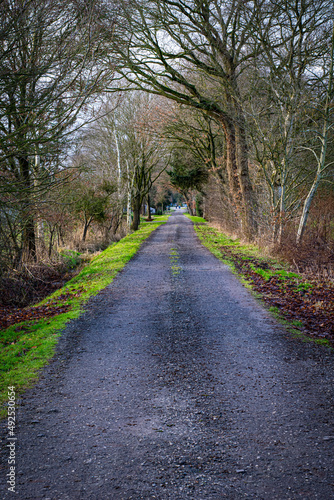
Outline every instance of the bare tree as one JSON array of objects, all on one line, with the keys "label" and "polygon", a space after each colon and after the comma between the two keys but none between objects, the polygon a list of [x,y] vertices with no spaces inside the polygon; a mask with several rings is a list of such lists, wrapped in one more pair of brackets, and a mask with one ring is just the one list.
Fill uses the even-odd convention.
[{"label": "bare tree", "polygon": [[118,131],[121,138],[122,149],[125,162],[127,166],[127,187],[130,195],[133,218],[130,229],[137,230],[140,223],[140,213],[141,207],[145,198],[149,193],[154,183],[160,176],[163,171],[168,167],[169,156],[163,142],[161,130],[161,126],[157,121],[159,103],[158,100],[139,92],[131,94],[124,104],[122,111],[122,116],[119,120],[119,127]]},{"label": "bare tree", "polygon": [[105,57],[103,29],[100,24],[95,22],[96,1],[80,2],[62,2],[29,0],[25,2],[18,0],[1,0],[0,20],[5,29],[0,32],[1,37],[0,44],[2,51],[0,58],[0,171],[2,187],[1,192],[2,207],[6,207],[7,219],[14,211],[20,214],[21,226],[20,249],[15,260],[19,262],[24,252],[27,258],[36,258],[36,243],[35,224],[36,208],[43,194],[51,188],[55,180],[55,173],[60,169],[64,169],[64,152],[68,146],[70,133],[75,129],[78,117],[83,124],[83,109],[90,103],[93,95],[101,91],[106,80],[111,78],[112,68],[105,66],[101,69],[97,59]]},{"label": "bare tree", "polygon": [[248,71],[248,99],[244,99],[244,108],[249,119],[251,135],[253,142],[254,159],[260,167],[269,192],[270,208],[272,216],[274,240],[281,241],[285,222],[295,216],[301,204],[300,198],[303,186],[307,185],[307,177],[309,173],[304,167],[306,154],[301,154],[300,146],[305,145],[306,135],[304,131],[308,126],[309,118],[307,110],[321,95],[314,90],[312,74],[328,50],[328,44],[332,2],[320,0],[298,0],[294,3],[287,0],[276,2],[270,0],[266,2],[260,2],[262,8],[256,9],[257,14],[254,20],[254,28],[250,33],[249,43],[253,45],[253,52],[258,54]]},{"label": "bare tree", "polygon": [[218,216],[223,216],[225,230],[231,232],[238,230],[238,214],[234,206],[230,202],[228,181],[224,165],[225,155],[225,142],[221,127],[214,119],[198,110],[175,103],[174,106],[169,106],[168,110],[162,118],[165,122],[164,133],[170,144],[170,149],[175,151],[177,157],[177,150],[183,150],[182,154],[187,156],[189,151],[192,158],[188,163],[190,170],[196,163],[196,169],[200,167],[202,180],[204,180],[202,173],[204,169],[208,175],[204,182],[200,181],[200,188],[201,194],[194,191],[194,195],[203,196],[204,205],[206,204],[207,198],[205,185],[211,179],[210,183],[216,186],[221,204],[225,207]]},{"label": "bare tree", "polygon": [[316,170],[314,179],[305,199],[297,233],[296,241],[298,245],[302,240],[306,225],[312,201],[316,193],[321,181],[325,176],[329,168],[334,162],[327,162],[327,149],[330,138],[333,138],[333,129],[334,123],[333,119],[334,89],[334,76],[333,72],[334,66],[334,24],[333,22],[332,33],[332,37],[328,57],[325,57],[324,64],[320,73],[315,75],[324,91],[325,96],[323,109],[319,111],[323,123],[322,130],[317,131],[317,129],[313,130],[320,142],[320,150],[314,147],[303,147],[314,155],[316,162]]},{"label": "bare tree", "polygon": [[[141,92],[134,92],[123,96],[119,101],[109,99],[104,106],[104,116],[97,120],[82,137],[82,144],[79,150],[88,169],[92,184],[100,178],[100,183],[107,180],[116,186],[117,203],[113,205],[118,213],[118,218],[122,217],[124,208],[126,205],[128,225],[134,230],[138,229],[140,220],[140,211],[144,199],[148,194],[153,184],[167,165],[167,157],[161,132],[161,125],[157,119],[159,104],[158,99]],[[133,211],[133,220],[131,220],[130,211]]]},{"label": "bare tree", "polygon": [[172,158],[171,162],[172,170],[168,172],[171,184],[174,188],[182,194],[186,201],[190,215],[195,215],[195,198],[197,193],[201,192],[208,179],[208,171],[203,164],[188,148],[180,147],[173,150]]}]

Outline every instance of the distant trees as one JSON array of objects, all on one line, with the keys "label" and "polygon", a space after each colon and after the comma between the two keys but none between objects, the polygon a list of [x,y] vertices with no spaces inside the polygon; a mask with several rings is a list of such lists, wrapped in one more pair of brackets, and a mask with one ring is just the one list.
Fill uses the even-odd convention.
[{"label": "distant trees", "polygon": [[152,186],[155,181],[166,167],[168,161],[159,132],[161,128],[155,117],[155,109],[158,104],[156,99],[152,99],[146,94],[137,92],[132,94],[130,98],[124,103],[122,116],[120,120],[121,125],[118,131],[122,133],[122,148],[125,162],[127,166],[127,183],[133,214],[133,218],[130,229],[137,230],[140,222],[140,210],[145,198],[149,193]]},{"label": "distant trees", "polygon": [[161,133],[162,127],[159,121],[159,100],[141,92],[133,92],[124,96],[120,101],[109,99],[103,108],[104,116],[97,120],[87,131],[83,136],[78,159],[88,166],[88,173],[94,178],[104,182],[108,180],[113,182],[115,186],[114,196],[114,212],[118,210],[118,217],[122,216],[124,208],[126,207],[128,223],[132,230],[137,230],[140,222],[140,212],[145,198],[149,193],[154,183],[165,169],[168,163],[168,153],[164,146]]},{"label": "distant trees", "polygon": [[320,142],[316,145],[303,146],[303,148],[311,152],[314,156],[316,166],[313,181],[305,198],[297,232],[297,245],[301,242],[306,226],[312,201],[316,194],[322,180],[326,178],[333,171],[334,159],[333,155],[330,162],[327,158],[327,152],[330,142],[333,142],[333,132],[334,122],[333,118],[334,98],[334,23],[332,29],[332,35],[329,53],[325,56],[323,64],[320,71],[316,75],[316,80],[319,85],[320,82],[320,95],[323,101],[322,105],[319,109],[319,103],[316,109],[320,126],[313,128],[313,133]]},{"label": "distant trees", "polygon": [[[214,119],[196,110],[182,105],[174,104],[169,112],[164,128],[164,134],[172,151],[171,164],[173,170],[168,172],[171,184],[184,196],[191,214],[196,204],[198,209],[202,211],[199,207],[202,203],[206,185],[210,175],[215,178],[222,188],[225,197],[230,201],[225,169],[223,168],[224,158],[224,142],[219,125]],[[232,209],[232,220],[228,220],[230,229],[235,221],[234,213]]]},{"label": "distant trees", "polygon": [[70,205],[70,208],[83,220],[83,227],[82,242],[86,240],[88,228],[94,220],[99,223],[106,221],[108,209],[108,203],[111,196],[117,189],[110,183],[106,181],[99,185],[93,187],[92,183],[86,180],[82,179],[74,193],[73,201]]},{"label": "distant trees", "polygon": [[162,214],[165,208],[170,204],[179,202],[181,195],[174,189],[170,185],[170,180],[167,171],[163,172],[150,191],[150,199],[156,208],[158,214]]},{"label": "distant trees", "polygon": [[305,155],[305,149],[313,139],[310,133],[310,118],[323,98],[320,89],[322,83],[327,88],[328,74],[323,69],[323,59],[330,59],[329,51],[332,20],[332,4],[326,1],[300,0],[293,2],[285,0],[281,2],[267,2],[262,4],[254,21],[254,30],[250,33],[249,42],[258,55],[251,63],[245,74],[244,108],[248,117],[248,131],[251,138],[253,158],[261,168],[268,194],[268,199],[272,218],[270,224],[273,228],[273,240],[281,242],[285,223],[294,218],[300,209],[303,193],[303,187],[308,184],[309,171],[305,167],[309,155]]},{"label": "distant trees", "polygon": [[115,113],[114,129],[118,144],[118,160],[120,165],[121,175],[126,188],[128,209],[132,210],[133,218],[130,224],[132,230],[137,230],[140,222],[140,211],[145,198],[149,193],[154,183],[166,168],[168,164],[168,154],[162,138],[162,125],[159,119],[159,108],[161,104],[159,100],[142,92],[131,92],[122,102]]}]

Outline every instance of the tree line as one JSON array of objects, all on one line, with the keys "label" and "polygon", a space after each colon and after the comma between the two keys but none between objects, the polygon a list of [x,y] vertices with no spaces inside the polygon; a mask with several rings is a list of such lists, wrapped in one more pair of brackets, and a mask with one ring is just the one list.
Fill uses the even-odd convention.
[{"label": "tree line", "polygon": [[[140,210],[144,202],[149,206],[152,198],[167,199],[173,186],[181,192],[192,210],[196,198],[197,209],[212,214],[213,199],[219,199],[219,221],[224,228],[249,240],[265,237],[272,242],[282,243],[287,229],[292,226],[296,243],[302,242],[315,198],[321,194],[332,195],[333,167],[333,110],[334,6],[330,0],[217,0],[117,0],[60,1],[0,0],[0,29],[0,257],[3,268],[18,267],[24,262],[38,259],[41,241],[50,257],[57,239],[60,243],[80,224],[83,241],[93,224],[99,224],[106,238],[123,227],[138,228]],[[334,231],[329,219],[329,234]]]}]

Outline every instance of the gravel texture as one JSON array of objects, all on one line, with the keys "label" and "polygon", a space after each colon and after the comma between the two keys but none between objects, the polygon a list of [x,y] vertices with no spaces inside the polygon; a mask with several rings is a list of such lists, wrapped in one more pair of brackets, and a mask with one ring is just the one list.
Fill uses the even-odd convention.
[{"label": "gravel texture", "polygon": [[[329,349],[291,339],[288,335],[225,267],[199,243],[190,221],[180,213],[175,213],[166,224],[153,233],[135,257],[108,287],[90,302],[84,315],[69,325],[59,343],[56,356],[45,370],[38,384],[22,397],[17,413],[18,420],[16,450],[17,466],[16,498],[43,500],[92,500],[169,499],[173,500],[248,499],[264,500],[305,499],[334,499],[333,356]],[[16,495],[7,491],[6,430],[2,428],[1,498],[6,499]]]}]

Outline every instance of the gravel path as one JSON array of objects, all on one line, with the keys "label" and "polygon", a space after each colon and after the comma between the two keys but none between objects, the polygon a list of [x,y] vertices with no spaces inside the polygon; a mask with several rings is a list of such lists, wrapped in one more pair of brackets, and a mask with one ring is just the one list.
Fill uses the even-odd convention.
[{"label": "gravel path", "polygon": [[[221,499],[334,499],[333,356],[327,349],[290,339],[286,333],[241,285],[225,266],[201,246],[188,219],[177,212],[145,242],[141,250],[112,284],[91,301],[86,313],[67,328],[59,344],[58,354],[44,372],[40,382],[24,396],[18,411],[17,456],[17,498],[43,500],[193,499],[198,500]],[[1,476],[2,499],[12,498],[4,482],[7,466],[5,462]],[[9,449],[3,448],[2,454],[5,459]]]}]

